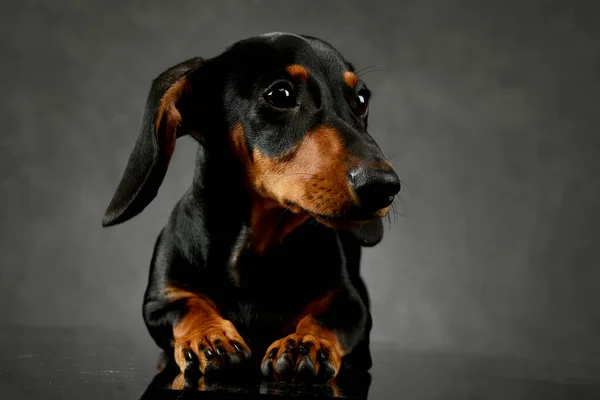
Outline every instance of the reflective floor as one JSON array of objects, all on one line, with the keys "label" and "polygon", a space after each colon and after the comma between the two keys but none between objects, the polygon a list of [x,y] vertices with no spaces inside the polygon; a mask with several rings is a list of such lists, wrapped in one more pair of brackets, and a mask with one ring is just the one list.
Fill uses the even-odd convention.
[{"label": "reflective floor", "polygon": [[600,399],[600,363],[589,365],[551,361],[472,357],[452,355],[408,353],[398,351],[377,343],[372,346],[374,366],[369,375],[345,376],[333,384],[305,385],[278,384],[258,381],[251,378],[241,381],[219,383],[205,381],[201,378],[184,379],[169,367],[158,373],[159,352],[147,339],[136,341],[137,333],[86,328],[29,328],[0,326],[0,399],[155,399],[288,398],[299,399],[303,398],[404,399]]}]

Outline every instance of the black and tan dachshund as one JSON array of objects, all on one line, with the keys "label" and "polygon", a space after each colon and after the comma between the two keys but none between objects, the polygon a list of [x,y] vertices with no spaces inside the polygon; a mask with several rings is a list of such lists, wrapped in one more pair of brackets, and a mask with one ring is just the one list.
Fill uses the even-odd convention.
[{"label": "black and tan dachshund", "polygon": [[178,202],[155,244],[143,309],[144,319],[152,339],[185,371],[192,369],[207,376],[214,372],[231,371],[245,364],[276,380],[331,379],[347,368],[371,369],[369,342],[372,323],[368,294],[359,271],[361,247],[377,245],[383,237],[383,220],[401,187],[398,177],[367,129],[370,92],[351,64],[328,43],[313,37],[284,33],[271,33],[237,42],[212,59],[193,58],[168,69],[153,81],[146,104],[139,134],[120,183],[103,219],[103,226],[120,224],[139,214],[156,195],[167,170],[178,136],[189,135],[199,142],[196,170],[191,187]]}]

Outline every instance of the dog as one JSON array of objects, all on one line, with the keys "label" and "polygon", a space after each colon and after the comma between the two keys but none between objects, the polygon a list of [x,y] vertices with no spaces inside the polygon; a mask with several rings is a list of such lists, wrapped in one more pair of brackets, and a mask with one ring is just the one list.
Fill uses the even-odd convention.
[{"label": "dog", "polygon": [[383,239],[383,221],[401,187],[399,178],[368,130],[369,101],[372,94],[355,69],[330,43],[315,37],[288,33],[272,33],[239,40],[211,59],[192,58],[168,69],[153,80],[145,105],[138,137],[102,222],[104,227],[118,225],[138,215],[156,197],[179,137],[189,135],[199,143],[193,183],[178,202],[155,242],[143,304],[143,320],[153,340],[176,364],[183,373],[192,370],[207,376],[249,365],[258,373],[277,381],[317,380],[329,382],[346,369],[370,370],[372,364],[369,343],[372,321],[368,291],[360,274],[361,248],[375,246]]}]

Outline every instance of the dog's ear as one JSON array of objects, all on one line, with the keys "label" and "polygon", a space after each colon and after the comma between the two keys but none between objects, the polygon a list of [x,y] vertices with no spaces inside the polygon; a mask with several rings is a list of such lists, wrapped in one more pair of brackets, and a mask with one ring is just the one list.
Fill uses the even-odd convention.
[{"label": "dog's ear", "polygon": [[372,247],[378,244],[382,240],[384,233],[384,229],[382,219],[377,218],[358,228],[350,230],[351,235],[358,241],[361,246],[366,247]]},{"label": "dog's ear", "polygon": [[192,58],[168,69],[158,76],[153,82],[147,98],[137,140],[131,154],[120,182],[101,222],[104,227],[120,224],[139,214],[155,197],[167,171],[170,159],[175,148],[175,142],[177,138],[188,133],[185,128],[184,109],[189,107],[193,97],[192,86],[188,77],[202,66],[203,58]]}]

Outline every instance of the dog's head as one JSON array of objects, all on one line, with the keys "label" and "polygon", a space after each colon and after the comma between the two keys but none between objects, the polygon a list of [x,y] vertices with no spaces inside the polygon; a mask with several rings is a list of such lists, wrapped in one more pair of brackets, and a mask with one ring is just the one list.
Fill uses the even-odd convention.
[{"label": "dog's head", "polygon": [[381,218],[385,216],[401,186],[398,177],[367,129],[370,91],[349,62],[329,44],[313,37],[275,33],[248,39],[236,43],[214,58],[206,60],[195,58],[170,68],[154,80],[147,102],[139,136],[123,177],[103,220],[104,227],[126,221],[141,212],[155,196],[166,172],[177,138],[189,133],[210,151],[225,151],[240,163],[246,190],[272,205],[311,217],[327,226],[343,229],[358,229],[363,231],[363,245],[373,245],[381,239],[382,231]]}]

